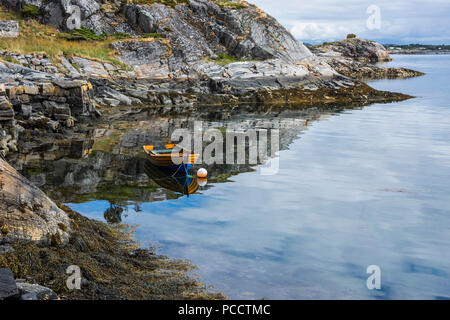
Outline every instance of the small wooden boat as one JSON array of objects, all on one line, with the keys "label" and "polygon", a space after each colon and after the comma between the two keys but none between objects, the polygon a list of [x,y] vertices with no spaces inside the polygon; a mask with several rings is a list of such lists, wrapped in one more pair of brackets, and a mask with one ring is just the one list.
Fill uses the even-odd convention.
[{"label": "small wooden boat", "polygon": [[153,145],[144,145],[143,148],[146,154],[148,159],[153,165],[161,167],[166,167],[169,169],[176,170],[185,169],[182,171],[187,172],[198,159],[199,155],[192,152],[192,151],[182,148],[177,151],[172,149],[176,146],[173,144],[166,144],[164,149],[155,150]]}]

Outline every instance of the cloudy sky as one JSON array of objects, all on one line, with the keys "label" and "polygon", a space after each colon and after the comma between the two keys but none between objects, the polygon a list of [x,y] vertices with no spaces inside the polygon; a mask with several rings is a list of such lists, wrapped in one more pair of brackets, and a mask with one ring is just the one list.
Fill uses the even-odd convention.
[{"label": "cloudy sky", "polygon": [[354,33],[361,37],[376,40],[382,43],[407,43],[450,44],[450,0],[382,0],[378,1],[370,0],[342,0],[338,1],[328,0],[249,0],[276,18],[299,40],[312,43],[342,39],[349,33]]}]

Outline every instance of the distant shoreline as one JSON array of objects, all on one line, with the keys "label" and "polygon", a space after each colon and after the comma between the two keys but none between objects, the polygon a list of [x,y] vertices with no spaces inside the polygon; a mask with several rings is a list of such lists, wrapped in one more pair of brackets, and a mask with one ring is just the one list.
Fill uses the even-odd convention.
[{"label": "distant shoreline", "polygon": [[400,54],[419,55],[430,55],[434,54],[437,55],[450,54],[450,50],[388,50],[388,53],[391,54]]}]

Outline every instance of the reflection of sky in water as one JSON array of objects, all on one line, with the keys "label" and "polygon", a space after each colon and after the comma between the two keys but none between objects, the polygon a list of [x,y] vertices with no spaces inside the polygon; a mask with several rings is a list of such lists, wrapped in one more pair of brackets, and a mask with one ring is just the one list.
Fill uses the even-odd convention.
[{"label": "reflection of sky in water", "polygon": [[[273,176],[261,176],[256,171],[232,177],[233,183],[221,183],[199,194],[174,200],[141,204],[142,212],[135,212],[130,205],[125,222],[138,225],[137,238],[143,242],[154,241],[162,245],[161,252],[176,257],[186,257],[199,267],[198,273],[201,279],[234,298],[417,298],[450,297],[450,205],[450,116],[448,82],[450,56],[394,56],[397,64],[427,72],[426,77],[404,80],[380,81],[371,84],[377,88],[410,93],[421,97],[400,103],[370,106],[362,110],[352,110],[312,124],[307,131],[286,150],[280,152],[280,172]],[[102,200],[70,206],[92,218],[103,219],[103,211],[110,205]],[[382,291],[369,291],[366,287],[366,267],[373,264],[380,265],[382,274]]]}]

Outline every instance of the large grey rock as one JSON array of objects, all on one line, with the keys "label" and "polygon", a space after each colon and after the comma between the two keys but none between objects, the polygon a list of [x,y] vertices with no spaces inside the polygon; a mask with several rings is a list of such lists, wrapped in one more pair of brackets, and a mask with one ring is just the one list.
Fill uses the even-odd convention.
[{"label": "large grey rock", "polygon": [[28,81],[49,80],[56,79],[55,76],[47,73],[34,70],[17,64],[6,62],[0,62],[0,83],[10,83],[16,81],[24,80]]},{"label": "large grey rock", "polygon": [[420,72],[403,68],[386,68],[379,65],[377,62],[390,61],[391,59],[387,50],[380,44],[374,41],[364,40],[357,38],[344,39],[345,40],[328,43],[327,41],[321,45],[312,46],[311,50],[317,55],[317,59],[322,59],[339,73],[348,77],[366,80],[369,79],[402,78],[414,77],[424,75]]},{"label": "large grey rock", "polygon": [[[213,2],[202,0],[192,0],[186,5],[177,5],[173,9],[162,4],[155,4],[151,6],[139,5],[126,5],[123,11],[130,24],[134,25],[147,33],[160,33],[170,40],[172,53],[169,57],[169,68],[173,71],[192,65],[206,57],[213,57],[221,53],[230,54],[242,59],[278,59],[290,63],[303,61],[304,59],[312,56],[311,52],[300,42],[294,39],[292,35],[273,18],[255,6],[242,2],[245,8],[235,10],[222,8]],[[149,56],[147,60],[152,60],[154,56]]]},{"label": "large grey rock", "polygon": [[140,78],[168,78],[171,72],[168,61],[169,51],[169,46],[160,39],[149,39],[152,41],[121,41],[111,44],[113,48],[121,52],[121,56],[119,58],[123,61],[133,66],[134,68],[135,77]]},{"label": "large grey rock", "polygon": [[18,22],[13,20],[8,20],[10,21],[0,21],[0,38],[15,38],[19,36],[19,26]]},{"label": "large grey rock", "polygon": [[[291,34],[272,17],[257,7],[246,2],[241,2],[246,8],[234,10],[222,8],[213,2],[205,0],[190,0],[189,7],[198,18],[199,21],[205,24],[207,32],[212,31],[219,41],[219,43],[223,45],[233,54],[238,57],[252,59],[266,59],[277,58],[291,62],[301,61],[313,54],[299,41],[294,38]],[[206,33],[204,37],[209,37]]]},{"label": "large grey rock", "polygon": [[4,254],[8,253],[13,252],[15,251],[13,247],[12,246],[8,244],[3,244],[5,245],[0,245],[0,254]]},{"label": "large grey rock", "polygon": [[22,301],[23,300],[53,300],[58,299],[58,297],[54,291],[46,287],[39,285],[35,284],[31,284],[23,282],[17,282],[17,287],[20,293]]},{"label": "large grey rock", "polygon": [[2,187],[0,191],[0,196],[2,200],[0,204],[0,243],[6,243],[21,239],[30,240],[44,243],[61,244],[65,243],[69,240],[70,227],[69,218],[67,214],[56,206],[56,204],[51,200],[40,190],[20,174],[4,160],[0,159],[0,179],[2,182]]},{"label": "large grey rock", "polygon": [[102,63],[100,62],[87,59],[78,57],[74,57],[73,60],[76,65],[80,67],[83,71],[83,73],[87,74],[91,76],[104,77],[109,77],[109,74],[105,69]]},{"label": "large grey rock", "polygon": [[34,5],[39,8],[42,6],[42,0],[0,0],[0,3],[16,10],[19,11],[26,5]]},{"label": "large grey rock", "polygon": [[[120,14],[116,14],[120,7],[120,1],[108,1],[108,2],[97,0],[73,0],[70,2],[66,0],[55,0],[50,2],[44,2],[40,7],[45,22],[63,30],[68,30],[67,23],[68,18],[73,14],[70,6],[75,6],[79,8],[80,12],[80,18],[81,26],[93,29],[98,34],[106,33],[109,34],[120,32],[134,34],[134,30],[121,18]],[[102,8],[103,4],[109,4],[109,10]]]},{"label": "large grey rock", "polygon": [[159,66],[163,64],[163,59],[168,56],[169,52],[167,43],[160,39],[149,39],[145,41],[137,41],[133,40],[125,41],[119,41],[112,44],[112,48],[116,49],[122,53],[121,59],[127,62],[132,65],[145,65],[150,63],[154,63]]},{"label": "large grey rock", "polygon": [[360,61],[369,62],[377,62],[390,61],[391,59],[387,50],[378,42],[356,38],[351,38],[340,41],[332,42],[326,42],[321,45],[313,46],[312,49],[315,54],[325,57],[339,57],[348,58]]},{"label": "large grey rock", "polygon": [[81,10],[81,19],[83,20],[87,18],[95,13],[99,11],[101,6],[99,2],[91,0],[71,0],[71,5],[75,5],[79,7]]},{"label": "large grey rock", "polygon": [[[205,80],[218,77],[239,79],[266,77],[301,77],[313,73],[329,76],[337,75],[326,62],[315,59],[311,52],[300,42],[294,39],[291,34],[274,19],[255,6],[242,1],[243,9],[225,9],[213,2],[202,0],[192,0],[185,4],[181,4],[172,8],[158,3],[151,6],[133,4],[124,6],[123,12],[130,24],[146,33],[160,34],[164,39],[147,39],[143,41],[120,41],[111,45],[122,54],[118,58],[134,67],[135,78],[182,79],[198,78]],[[225,67],[213,62],[221,53],[252,62],[233,63]],[[280,86],[272,78],[275,87]]]},{"label": "large grey rock", "polygon": [[64,9],[61,5],[60,3],[51,1],[53,2],[49,2],[42,7],[42,11],[44,14],[45,22],[48,24],[58,27],[63,28],[63,25],[66,20],[66,13]]},{"label": "large grey rock", "polygon": [[4,268],[0,268],[0,300],[17,297],[19,293],[14,277],[10,269]]}]

